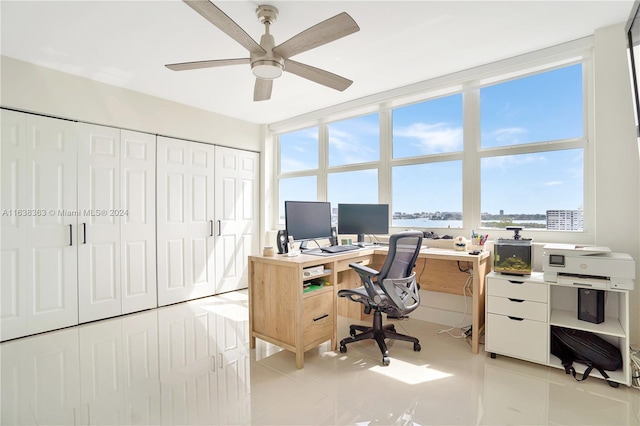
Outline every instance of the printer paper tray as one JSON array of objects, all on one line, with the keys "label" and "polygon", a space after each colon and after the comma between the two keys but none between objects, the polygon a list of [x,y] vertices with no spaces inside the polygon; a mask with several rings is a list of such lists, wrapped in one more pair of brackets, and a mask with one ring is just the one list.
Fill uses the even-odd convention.
[{"label": "printer paper tray", "polygon": [[587,288],[600,289],[607,290],[610,286],[610,280],[603,278],[588,277],[582,276],[564,275],[558,274],[557,279],[557,284],[560,285],[579,288]]}]

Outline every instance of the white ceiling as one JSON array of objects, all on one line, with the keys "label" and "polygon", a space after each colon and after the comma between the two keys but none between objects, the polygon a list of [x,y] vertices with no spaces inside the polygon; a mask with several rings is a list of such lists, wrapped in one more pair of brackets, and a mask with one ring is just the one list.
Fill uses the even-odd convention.
[{"label": "white ceiling", "polygon": [[348,12],[360,26],[359,32],[291,58],[338,74],[355,81],[345,92],[339,92],[288,73],[274,81],[272,100],[257,102],[252,101],[254,78],[248,65],[175,72],[163,67],[168,63],[202,60],[249,57],[244,48],[179,0],[153,1],[13,1],[1,0],[1,51],[3,55],[256,123],[272,123],[327,107],[593,34],[595,29],[626,21],[633,6],[633,0],[578,1],[213,1],[220,8],[258,42],[264,31],[255,14],[256,6],[266,3],[279,8],[279,18],[271,29],[277,45],[311,26],[344,11]]}]

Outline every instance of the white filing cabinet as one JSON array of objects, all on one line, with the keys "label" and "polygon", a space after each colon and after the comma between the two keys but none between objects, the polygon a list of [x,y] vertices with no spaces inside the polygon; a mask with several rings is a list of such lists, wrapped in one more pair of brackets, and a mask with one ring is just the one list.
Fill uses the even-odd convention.
[{"label": "white filing cabinet", "polygon": [[548,315],[549,285],[544,282],[542,273],[533,273],[529,276],[518,276],[502,275],[492,272],[487,276],[486,325],[486,336],[485,351],[490,352],[493,359],[497,353],[544,364],[548,363],[549,349],[549,330]]}]

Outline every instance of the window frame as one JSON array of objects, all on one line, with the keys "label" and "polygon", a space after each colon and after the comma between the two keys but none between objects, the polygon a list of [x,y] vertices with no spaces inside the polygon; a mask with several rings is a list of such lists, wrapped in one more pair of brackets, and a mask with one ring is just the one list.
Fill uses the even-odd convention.
[{"label": "window frame", "polygon": [[[591,59],[593,44],[592,37],[587,38],[430,80],[408,87],[319,111],[313,114],[269,125],[270,130],[278,147],[275,161],[279,164],[274,177],[277,189],[279,179],[316,173],[318,184],[317,193],[319,201],[327,201],[327,177],[329,173],[378,168],[378,203],[388,203],[393,211],[391,188],[391,169],[397,166],[461,160],[463,165],[462,176],[463,194],[462,209],[463,225],[459,235],[465,235],[473,229],[480,229],[481,222],[480,165],[482,159],[507,155],[527,154],[569,149],[583,149],[583,200],[584,226],[582,231],[527,230],[527,236],[535,239],[542,238],[547,241],[563,241],[568,238],[577,242],[590,241],[595,225],[595,201],[593,172],[594,168],[593,147],[589,142],[594,132],[593,123],[593,63]],[[499,147],[481,148],[480,95],[481,88],[576,64],[582,63],[583,119],[583,136],[578,138],[528,143]],[[401,107],[450,95],[456,93],[462,93],[463,113],[463,152],[443,153],[393,159],[392,155],[393,139],[392,113],[395,108]],[[328,123],[373,113],[378,112],[380,123],[380,161],[328,167]],[[279,167],[280,152],[279,135],[291,131],[318,125],[319,145],[319,166],[318,170],[283,174]],[[512,236],[512,231],[492,230],[492,238]],[[276,189],[274,196],[276,209],[280,199]],[[276,217],[272,224],[274,228],[281,227]],[[438,233],[445,228],[427,228]],[[402,229],[390,227],[390,232],[396,232]]]}]

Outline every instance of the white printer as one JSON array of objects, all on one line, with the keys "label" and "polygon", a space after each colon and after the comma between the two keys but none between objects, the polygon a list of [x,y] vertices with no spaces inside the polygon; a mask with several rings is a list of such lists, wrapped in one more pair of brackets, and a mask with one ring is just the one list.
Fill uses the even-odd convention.
[{"label": "white printer", "polygon": [[580,246],[568,244],[546,244],[543,249],[543,269],[544,281],[574,287],[585,287],[606,290],[612,289],[627,290],[634,290],[635,268],[635,262],[630,255],[623,253],[613,253],[608,247]]}]

